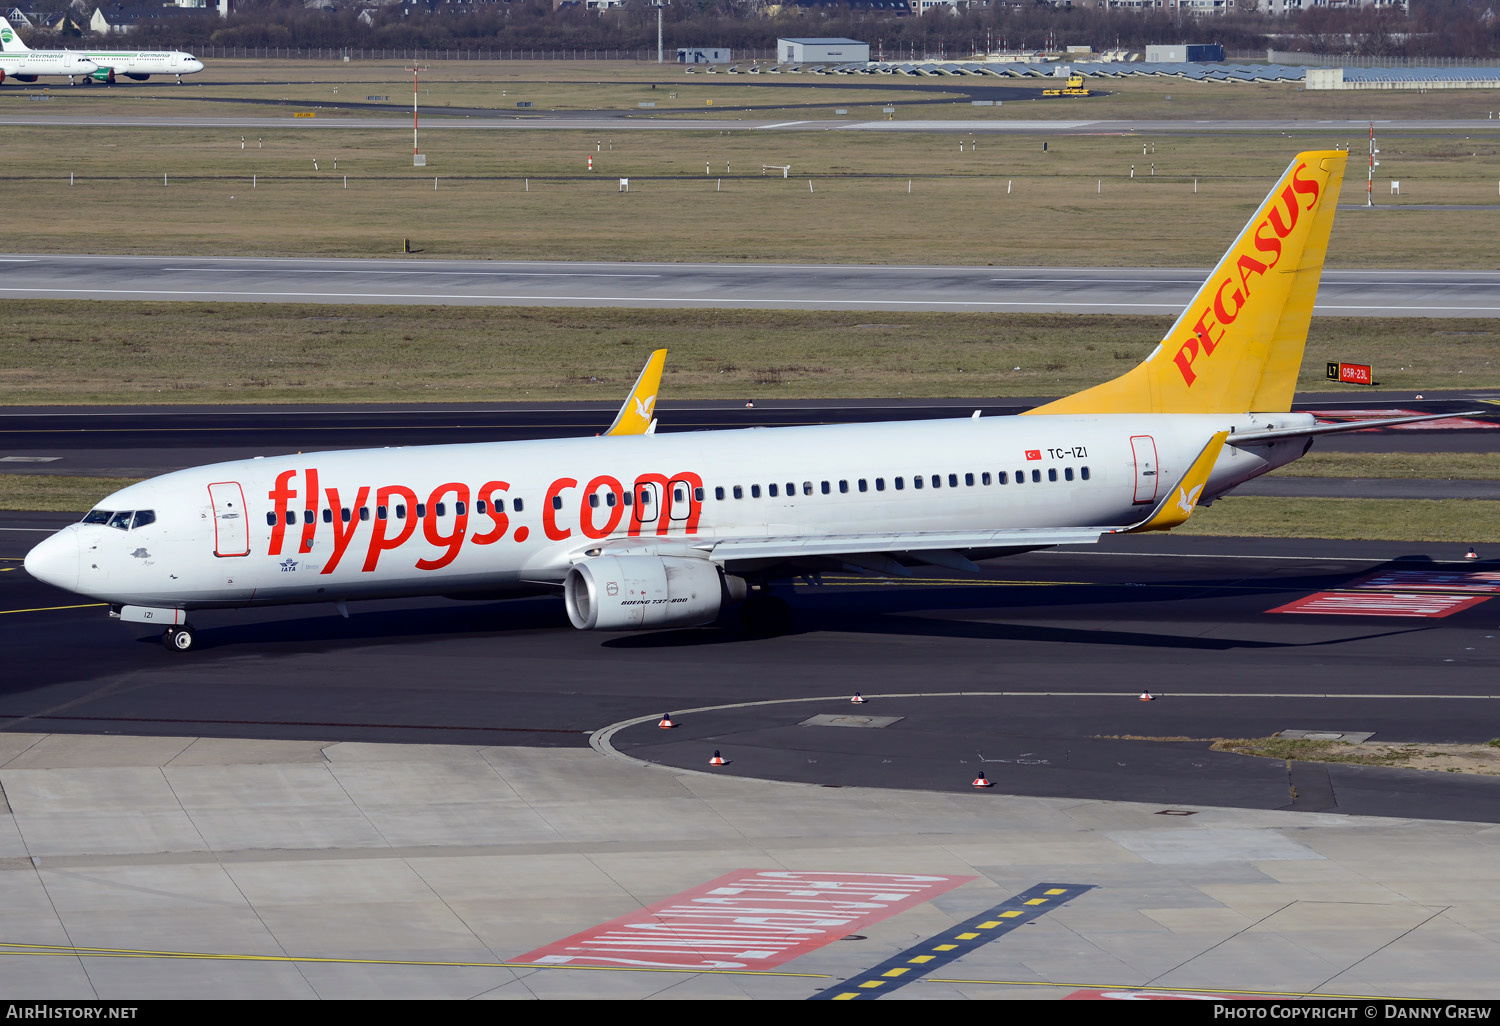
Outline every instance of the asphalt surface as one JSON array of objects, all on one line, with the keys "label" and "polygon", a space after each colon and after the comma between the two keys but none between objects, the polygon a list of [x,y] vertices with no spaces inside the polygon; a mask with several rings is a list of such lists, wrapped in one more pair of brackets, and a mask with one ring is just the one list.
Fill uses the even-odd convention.
[{"label": "asphalt surface", "polygon": [[[1095,313],[1174,313],[1184,308],[1210,271],[1202,269],[933,267],[740,264],[693,264],[291,259],[5,254],[0,255],[0,297],[332,303],[595,306],[674,308],[714,307],[859,310],[1012,311]],[[1324,270],[1315,313],[1326,316],[1493,317],[1500,313],[1500,271]]]},{"label": "asphalt surface", "polygon": [[[623,723],[611,741],[620,752],[667,765],[695,767],[725,748],[731,774],[828,784],[963,790],[979,770],[1002,775],[1010,793],[1500,822],[1500,778],[1405,773],[1360,767],[1302,768],[1208,751],[1203,739],[1299,729],[1372,732],[1376,740],[1483,742],[1499,734],[1500,608],[1486,599],[1441,618],[1269,613],[1319,591],[1348,593],[1375,571],[1444,568],[1467,574],[1500,570],[1500,564],[1464,562],[1458,545],[1140,537],[998,560],[977,580],[938,570],[910,582],[851,578],[789,589],[795,624],[786,636],[750,640],[734,626],[625,635],[574,632],[555,599],[460,603],[440,599],[358,604],[347,621],[330,608],[305,607],[195,613],[202,648],[185,657],[166,652],[153,631],[109,621],[100,607],[30,579],[19,566],[25,551],[71,514],[0,515],[0,625],[11,641],[0,693],[0,731],[583,747],[593,732]],[[350,409],[204,411],[18,411],[2,421],[0,448],[31,432],[57,453],[158,451],[160,463],[333,443],[359,445],[575,433],[607,422],[606,408],[512,410]],[[964,414],[975,404],[785,404],[775,410],[718,404],[663,409],[664,424],[686,427]],[[1408,437],[1444,449],[1491,445],[1487,431],[1424,431]],[[801,726],[810,715],[849,715],[899,716],[891,727]],[[654,727],[663,711],[681,718],[678,731]],[[1462,396],[1425,400],[1468,409]],[[855,689],[871,702],[849,705]]]}]

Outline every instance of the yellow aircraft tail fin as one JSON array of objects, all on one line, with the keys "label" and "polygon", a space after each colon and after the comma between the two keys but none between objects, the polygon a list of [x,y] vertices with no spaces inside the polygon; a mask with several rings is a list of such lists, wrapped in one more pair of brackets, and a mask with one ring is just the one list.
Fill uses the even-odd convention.
[{"label": "yellow aircraft tail fin", "polygon": [[667,349],[659,349],[652,353],[612,424],[604,435],[640,435],[650,433],[653,422],[653,415],[667,353]]},{"label": "yellow aircraft tail fin", "polygon": [[1348,154],[1342,151],[1311,151],[1298,154],[1159,345],[1144,362],[1117,378],[1032,410],[1030,414],[1282,412],[1290,409]]},{"label": "yellow aircraft tail fin", "polygon": [[1228,436],[1229,431],[1220,431],[1213,436],[1176,485],[1145,520],[1122,533],[1134,533],[1171,529],[1185,522],[1196,508],[1198,500]]}]

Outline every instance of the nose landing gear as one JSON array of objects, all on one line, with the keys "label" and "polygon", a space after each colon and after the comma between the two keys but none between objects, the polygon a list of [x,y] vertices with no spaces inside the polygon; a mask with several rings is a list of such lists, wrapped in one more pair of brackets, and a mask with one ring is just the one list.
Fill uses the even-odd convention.
[{"label": "nose landing gear", "polygon": [[186,652],[192,649],[196,642],[196,629],[190,624],[185,624],[169,627],[164,631],[162,640],[164,645],[168,650],[176,652]]}]

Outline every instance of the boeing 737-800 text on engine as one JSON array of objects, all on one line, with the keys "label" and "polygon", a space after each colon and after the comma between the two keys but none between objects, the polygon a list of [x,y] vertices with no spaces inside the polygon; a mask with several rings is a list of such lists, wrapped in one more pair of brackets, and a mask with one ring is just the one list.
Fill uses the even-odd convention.
[{"label": "boeing 737-800 text on engine", "polygon": [[1058,544],[1094,542],[1103,534],[1168,529],[1186,520],[1197,506],[1304,453],[1317,433],[1371,425],[1321,425],[1290,407],[1345,163],[1343,151],[1299,154],[1157,349],[1126,375],[1019,416],[657,434],[653,412],[666,352],[653,354],[611,428],[602,437],[379,449],[268,457],[179,471],[124,488],[28,553],[25,568],[39,579],[106,602],[124,621],[163,624],[167,647],[184,651],[195,644],[187,614],[196,609],[270,605],[427,595],[482,596],[558,593],[575,627],[610,631],[710,624],[733,601],[765,602],[769,582],[833,569],[903,574],[910,564],[974,570],[974,561]]}]

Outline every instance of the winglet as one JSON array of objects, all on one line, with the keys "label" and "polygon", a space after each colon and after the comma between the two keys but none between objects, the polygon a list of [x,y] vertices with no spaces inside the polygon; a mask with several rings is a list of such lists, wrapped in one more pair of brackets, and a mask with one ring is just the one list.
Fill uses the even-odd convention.
[{"label": "winglet", "polygon": [[651,433],[655,423],[653,416],[666,356],[667,349],[658,349],[652,353],[612,424],[604,435],[639,435]]},{"label": "winglet", "polygon": [[1213,436],[1177,484],[1145,520],[1121,533],[1136,533],[1148,531],[1169,530],[1187,521],[1194,510],[1204,487],[1229,434],[1229,431],[1220,431]]}]

